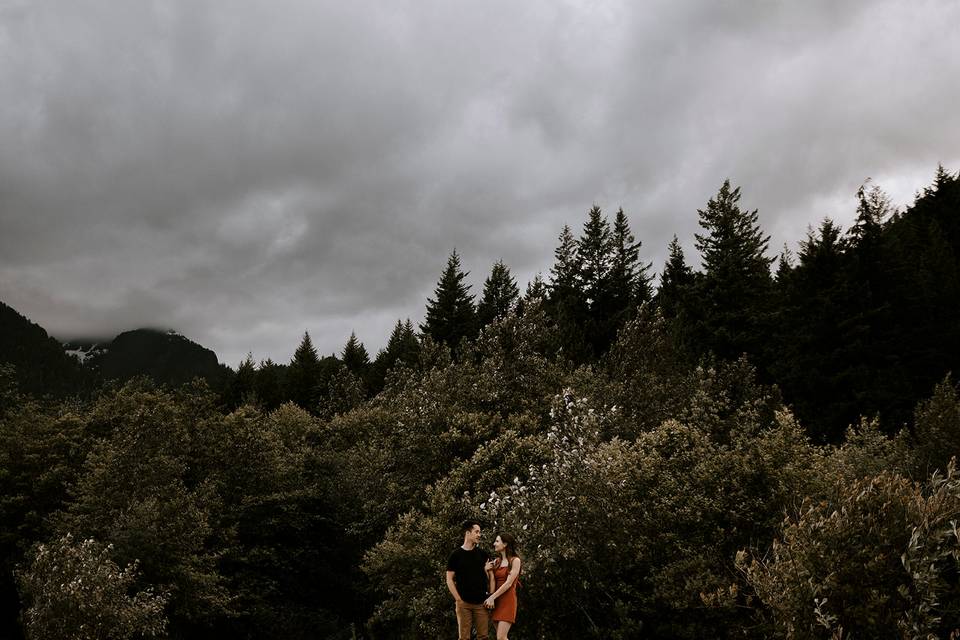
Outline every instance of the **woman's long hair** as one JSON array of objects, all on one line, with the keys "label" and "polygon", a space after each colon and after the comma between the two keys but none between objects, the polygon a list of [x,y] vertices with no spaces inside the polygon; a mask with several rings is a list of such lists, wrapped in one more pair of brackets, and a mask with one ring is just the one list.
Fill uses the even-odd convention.
[{"label": "woman's long hair", "polygon": [[505,546],[505,550],[508,560],[511,560],[516,557],[519,557],[517,553],[517,543],[515,538],[512,534],[506,533],[498,533],[498,535]]}]

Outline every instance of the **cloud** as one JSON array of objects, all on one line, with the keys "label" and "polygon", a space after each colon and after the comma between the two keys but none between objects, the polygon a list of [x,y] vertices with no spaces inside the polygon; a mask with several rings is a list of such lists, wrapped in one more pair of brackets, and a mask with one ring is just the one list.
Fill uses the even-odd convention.
[{"label": "cloud", "polygon": [[0,7],[0,178],[0,298],[60,336],[103,335],[142,325],[174,327],[235,365],[247,352],[285,362],[306,329],[324,352],[339,350],[353,329],[372,351],[382,345],[397,317],[417,321],[450,251],[456,246],[478,291],[494,260],[504,259],[521,282],[549,269],[557,236],[565,222],[578,230],[590,205],[626,209],[648,260],[659,269],[675,232],[692,258],[697,213],[727,176],[743,188],[743,205],[758,209],[774,250],[802,239],[806,227],[827,216],[848,224],[857,188],[869,175],[903,205],[931,180],[938,161],[960,170],[960,121],[956,111],[960,45],[950,31],[960,20],[960,7],[946,0],[921,2],[592,3],[588,2],[318,2],[312,1],[123,3],[77,0],[45,3],[9,2]]}]

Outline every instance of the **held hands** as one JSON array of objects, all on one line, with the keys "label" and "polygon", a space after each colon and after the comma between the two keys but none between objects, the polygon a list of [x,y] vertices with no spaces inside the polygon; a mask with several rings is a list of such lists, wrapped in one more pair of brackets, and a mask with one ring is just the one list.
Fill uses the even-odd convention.
[{"label": "held hands", "polygon": [[493,609],[495,605],[495,599],[493,596],[489,596],[484,602],[484,606],[488,609]]}]

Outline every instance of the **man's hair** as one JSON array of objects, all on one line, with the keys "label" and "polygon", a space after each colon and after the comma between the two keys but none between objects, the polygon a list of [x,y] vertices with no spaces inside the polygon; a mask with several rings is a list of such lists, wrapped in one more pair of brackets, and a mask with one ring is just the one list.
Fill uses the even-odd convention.
[{"label": "man's hair", "polygon": [[461,533],[465,534],[471,531],[474,526],[481,526],[480,522],[476,520],[465,520],[461,525]]}]

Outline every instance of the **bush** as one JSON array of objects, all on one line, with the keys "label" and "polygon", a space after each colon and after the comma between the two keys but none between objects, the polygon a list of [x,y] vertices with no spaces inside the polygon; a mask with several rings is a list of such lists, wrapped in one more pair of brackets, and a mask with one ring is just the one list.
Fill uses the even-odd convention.
[{"label": "bush", "polygon": [[34,550],[29,566],[18,574],[18,581],[27,606],[22,615],[27,639],[70,638],[74,640],[123,640],[134,637],[154,638],[164,636],[167,622],[163,612],[167,595],[155,593],[150,587],[132,593],[137,574],[136,562],[121,570],[110,557],[113,547],[101,545],[91,538],[78,543],[68,534],[49,544],[38,544]]},{"label": "bush", "polygon": [[785,519],[780,536],[766,555],[741,551],[737,562],[768,611],[779,637],[792,639],[848,637],[867,638],[916,638],[943,637],[960,625],[960,593],[957,588],[956,572],[960,549],[955,519],[960,515],[960,477],[952,463],[946,476],[935,475],[925,488],[900,476],[886,473],[839,486],[836,500],[807,501],[798,517]]}]

